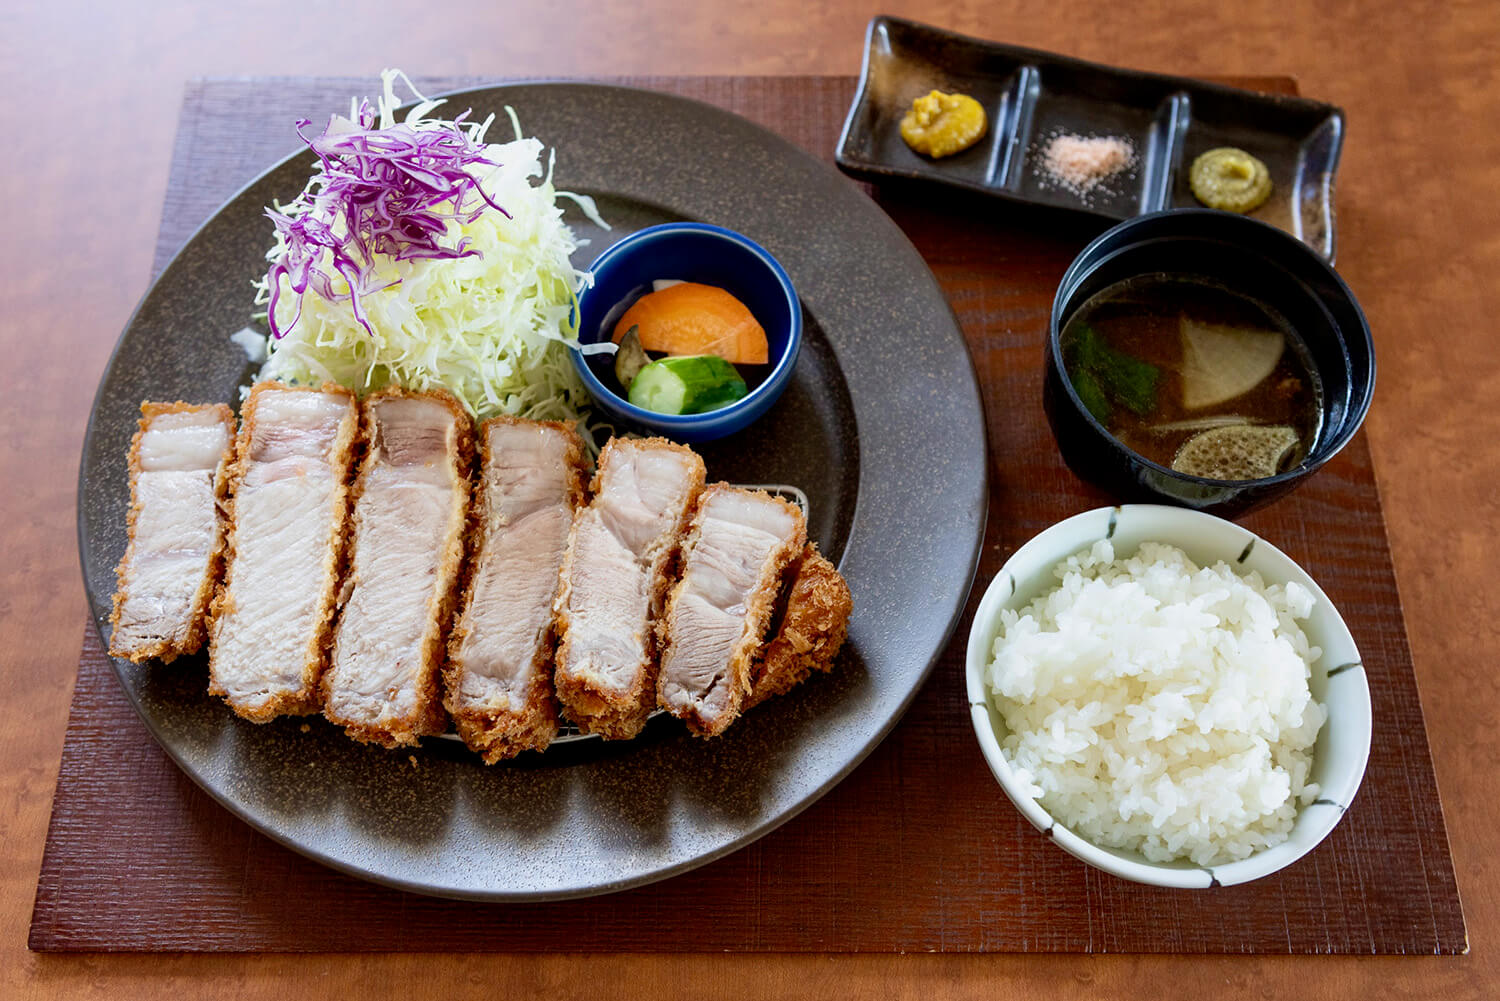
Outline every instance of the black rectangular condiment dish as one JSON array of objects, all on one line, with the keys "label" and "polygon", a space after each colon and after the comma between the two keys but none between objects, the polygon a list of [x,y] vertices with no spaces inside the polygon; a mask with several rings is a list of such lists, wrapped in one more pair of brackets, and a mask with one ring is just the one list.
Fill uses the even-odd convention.
[{"label": "black rectangular condiment dish", "polygon": [[[1302,98],[1262,94],[1186,78],[1115,68],[1036,50],[979,40],[898,18],[876,16],[868,25],[862,74],[835,153],[837,166],[852,176],[873,181],[895,178],[931,181],[1018,202],[1060,208],[1116,220],[1170,208],[1201,207],[1188,187],[1188,168],[1200,153],[1219,146],[1238,146],[1266,162],[1274,187],[1269,200],[1249,215],[1290,232],[1331,261],[1335,251],[1333,188],[1345,129],[1344,114],[1339,107]],[[976,145],[954,156],[936,160],[917,154],[902,140],[898,124],[914,99],[934,89],[968,94],[985,106],[989,129]],[[1039,163],[1047,140],[1059,133],[1127,138],[1135,148],[1134,164],[1082,196],[1049,182]]]}]

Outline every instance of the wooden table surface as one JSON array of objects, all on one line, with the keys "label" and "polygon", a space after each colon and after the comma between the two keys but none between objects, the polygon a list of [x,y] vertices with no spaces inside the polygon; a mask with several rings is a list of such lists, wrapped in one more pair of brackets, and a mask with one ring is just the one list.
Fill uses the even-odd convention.
[{"label": "wooden table surface", "polygon": [[[9,230],[0,248],[0,425],[11,430],[0,457],[0,696],[9,707],[0,726],[0,998],[281,997],[435,992],[545,996],[925,998],[1319,996],[1486,998],[1500,989],[1499,799],[1493,777],[1500,762],[1500,677],[1489,656],[1500,646],[1489,539],[1500,516],[1500,339],[1493,333],[1500,268],[1500,88],[1493,51],[1500,34],[1500,5],[1491,0],[1138,1],[943,0],[876,7],[849,0],[721,6],[699,0],[555,1],[545,4],[290,0],[228,4],[9,0],[0,11],[0,64],[7,68],[0,125],[8,153],[0,182]],[[1377,343],[1381,375],[1368,426],[1473,949],[1459,959],[1375,958],[546,956],[94,957],[32,955],[24,948],[85,609],[74,540],[74,488],[83,424],[99,373],[148,276],[182,86],[191,76],[233,74],[373,75],[387,64],[425,75],[563,76],[617,74],[856,73],[865,21],[878,12],[910,16],[968,33],[1112,63],[1191,75],[1294,74],[1306,94],[1345,106],[1350,126],[1339,186],[1340,269],[1365,305]]]}]

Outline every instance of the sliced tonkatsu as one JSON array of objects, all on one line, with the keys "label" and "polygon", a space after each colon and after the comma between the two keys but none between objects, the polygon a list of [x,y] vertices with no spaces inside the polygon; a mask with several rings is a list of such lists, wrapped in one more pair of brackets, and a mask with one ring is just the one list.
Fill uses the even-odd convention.
[{"label": "sliced tonkatsu", "polygon": [[221,501],[235,433],[233,412],[227,406],[145,402],[129,454],[131,505],[128,516],[128,547],[117,569],[118,588],[113,602],[110,654],[139,661],[154,657],[167,661],[200,650],[206,638],[208,611],[222,561],[224,530]]},{"label": "sliced tonkatsu", "polygon": [[565,424],[499,417],[486,422],[480,430],[481,462],[470,524],[473,559],[468,592],[462,599],[449,650],[445,702],[460,737],[489,763],[548,746],[558,733],[558,706],[553,687],[554,605],[575,512],[583,494],[588,472],[579,435]]},{"label": "sliced tonkatsu", "polygon": [[751,688],[743,708],[748,709],[770,698],[784,694],[803,681],[814,671],[828,672],[846,637],[852,606],[852,597],[847,583],[834,566],[810,542],[805,549],[786,597],[779,627],[752,668]]},{"label": "sliced tonkatsu", "polygon": [[718,735],[738,716],[751,689],[753,663],[764,647],[766,635],[787,567],[801,555],[806,542],[805,520],[798,507],[762,491],[742,489],[719,483],[703,492],[683,548],[681,577],[672,591],[662,625],[662,649],[658,691],[660,707],[683,719],[695,734],[706,737]]},{"label": "sliced tonkatsu", "polygon": [[706,478],[703,460],[689,448],[658,438],[637,440],[614,438],[603,449],[591,488],[592,500],[575,515],[557,601],[559,640],[555,673],[556,691],[569,717],[582,729],[614,740],[635,737],[656,705],[657,656],[654,626],[662,610],[679,541]]},{"label": "sliced tonkatsu", "polygon": [[215,599],[210,658],[210,692],[221,695],[240,716],[262,723],[280,714],[316,712],[320,706],[319,681],[324,669],[341,576],[350,479],[360,435],[359,406],[352,392],[330,385],[317,389],[262,382],[253,387],[245,403],[229,483],[229,524],[225,578]]},{"label": "sliced tonkatsu", "polygon": [[346,597],[334,637],[332,659],[323,681],[325,716],[357,739],[393,748],[445,730],[440,671],[463,558],[473,434],[471,420],[456,399],[444,391],[417,393],[388,388],[371,396],[364,403],[364,430],[367,446],[356,483]]},{"label": "sliced tonkatsu", "polygon": [[473,423],[448,392],[379,391],[364,402],[332,383],[316,389],[265,381],[251,388],[237,436],[228,406],[145,402],[129,456],[131,501],[126,552],[117,570],[110,653],[135,660],[176,658],[209,646],[209,689],[250,721],[320,711],[354,738],[391,747],[414,743],[449,726],[490,764],[552,743],[565,716],[586,732],[617,740],[634,737],[658,707],[678,716],[700,737],[720,734],[745,710],[830,667],[847,634],[851,605],[849,586],[806,539],[805,518],[795,506],[764,492],[718,484],[706,489],[703,460],[689,448],[663,439],[611,439],[588,486],[586,455],[579,434],[565,424],[500,416],[480,428],[477,474]]}]

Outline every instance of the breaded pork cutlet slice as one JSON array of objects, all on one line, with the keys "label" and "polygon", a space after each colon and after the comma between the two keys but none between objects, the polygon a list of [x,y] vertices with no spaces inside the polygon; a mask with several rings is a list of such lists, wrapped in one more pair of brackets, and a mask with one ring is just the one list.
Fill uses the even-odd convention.
[{"label": "breaded pork cutlet slice", "polygon": [[569,717],[583,730],[612,739],[628,739],[638,734],[656,703],[657,656],[654,626],[662,610],[679,541],[706,478],[703,460],[689,448],[658,438],[633,440],[614,438],[603,448],[591,488],[592,500],[574,518],[557,601],[559,643],[555,671],[556,691]]},{"label": "breaded pork cutlet slice", "polygon": [[200,650],[206,638],[208,611],[222,563],[224,528],[221,506],[235,432],[233,412],[224,404],[204,405],[144,402],[128,458],[131,505],[128,516],[128,546],[117,570],[118,589],[114,595],[110,655],[140,661],[153,657],[166,661]]},{"label": "breaded pork cutlet slice", "polygon": [[440,674],[462,566],[469,501],[473,435],[471,420],[457,400],[445,391],[416,393],[387,388],[364,402],[364,429],[368,445],[355,486],[349,578],[333,645],[332,661],[323,679],[325,716],[355,739],[394,748],[446,729]]},{"label": "breaded pork cutlet slice", "polygon": [[751,689],[744,708],[748,709],[770,698],[786,693],[806,679],[813,671],[828,672],[845,639],[852,610],[852,596],[846,582],[833,565],[819,553],[815,545],[808,543],[787,593],[780,625],[752,669]]},{"label": "breaded pork cutlet slice", "polygon": [[359,405],[352,392],[329,384],[318,390],[266,382],[255,385],[243,407],[235,458],[229,474],[229,524],[225,578],[215,599],[210,654],[210,692],[224,697],[237,714],[260,723],[282,714],[315,712],[321,705],[319,681],[326,664],[328,642],[340,584],[348,503],[348,485],[360,436]]},{"label": "breaded pork cutlet slice", "polygon": [[468,590],[461,599],[445,672],[445,704],[462,739],[490,764],[528,749],[544,750],[558,733],[558,706],[553,683],[554,605],[574,514],[583,496],[587,472],[580,436],[566,424],[497,417],[482,424],[480,473],[470,520],[472,561]]},{"label": "breaded pork cutlet slice", "polygon": [[806,543],[805,519],[797,507],[767,493],[717,483],[703,493],[683,547],[682,573],[670,596],[661,627],[662,651],[658,690],[659,705],[683,720],[696,735],[709,738],[723,732],[737,717],[751,688],[753,662],[760,655],[788,563],[800,556]]}]

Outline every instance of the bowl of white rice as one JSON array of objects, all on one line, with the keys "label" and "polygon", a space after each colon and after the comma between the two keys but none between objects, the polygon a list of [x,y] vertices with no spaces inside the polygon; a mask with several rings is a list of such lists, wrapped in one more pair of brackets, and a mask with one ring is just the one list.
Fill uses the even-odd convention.
[{"label": "bowl of white rice", "polygon": [[1284,553],[1235,523],[1187,509],[1148,504],[1092,510],[1056,524],[1020,547],[989,584],[975,617],[967,650],[967,692],[982,753],[1005,792],[1030,822],[1074,856],[1125,879],[1183,889],[1238,884],[1278,871],[1310,851],[1334,828],[1354,798],[1363,777],[1372,736],[1369,688],[1354,639],[1334,606],[1312,578]]}]

